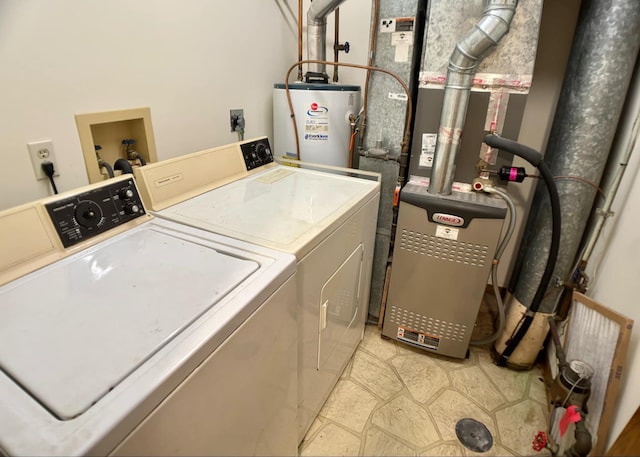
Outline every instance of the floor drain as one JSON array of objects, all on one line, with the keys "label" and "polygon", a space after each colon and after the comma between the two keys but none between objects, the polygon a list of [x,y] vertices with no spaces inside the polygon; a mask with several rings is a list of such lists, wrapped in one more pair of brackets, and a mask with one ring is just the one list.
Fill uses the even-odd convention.
[{"label": "floor drain", "polygon": [[493,445],[493,439],[491,433],[484,424],[476,420],[469,418],[464,418],[457,422],[455,427],[456,435],[462,444],[469,449],[475,452],[487,452]]}]

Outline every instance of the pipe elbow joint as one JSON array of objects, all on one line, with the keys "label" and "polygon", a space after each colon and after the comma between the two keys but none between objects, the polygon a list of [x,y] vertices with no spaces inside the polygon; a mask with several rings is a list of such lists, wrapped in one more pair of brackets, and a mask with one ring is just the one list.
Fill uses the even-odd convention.
[{"label": "pipe elbow joint", "polygon": [[585,422],[584,418],[576,423],[574,435],[575,439],[575,442],[571,448],[572,454],[574,455],[583,457],[588,455],[592,448],[592,438],[591,434],[587,428]]},{"label": "pipe elbow joint", "polygon": [[470,71],[474,71],[479,62],[489,50],[496,46],[501,39],[508,33],[515,11],[515,6],[513,9],[507,8],[485,10],[485,14],[469,33],[458,42],[454,51],[451,57],[450,62],[461,68],[469,68]]},{"label": "pipe elbow joint", "polygon": [[326,16],[335,10],[339,5],[346,0],[317,0],[314,2],[312,2],[310,7],[307,13],[307,18],[308,24],[314,23],[321,24],[326,24]]}]

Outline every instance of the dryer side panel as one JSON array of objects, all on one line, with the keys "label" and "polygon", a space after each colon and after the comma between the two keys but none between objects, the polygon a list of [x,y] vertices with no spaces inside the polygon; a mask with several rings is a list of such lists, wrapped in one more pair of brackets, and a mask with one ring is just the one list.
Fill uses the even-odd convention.
[{"label": "dryer side panel", "polygon": [[[354,352],[363,335],[370,283],[373,237],[378,201],[377,195],[360,207],[356,213],[320,243],[298,263],[299,286],[298,335],[299,344],[298,411],[298,441],[302,440],[320,409],[329,395]],[[340,325],[334,326],[335,322],[328,322],[329,328],[322,329],[323,303],[323,290],[329,294],[336,285],[329,279],[333,277],[340,278],[339,283],[357,288],[357,293],[352,292],[351,304],[341,303],[341,308],[345,313]],[[328,300],[327,321],[332,319],[330,313],[336,310]]]}]

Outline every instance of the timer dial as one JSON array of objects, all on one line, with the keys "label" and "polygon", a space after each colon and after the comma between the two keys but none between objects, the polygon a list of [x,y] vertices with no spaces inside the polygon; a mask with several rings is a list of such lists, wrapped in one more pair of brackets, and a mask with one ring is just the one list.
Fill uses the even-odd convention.
[{"label": "timer dial", "polygon": [[88,200],[79,202],[75,207],[74,212],[75,220],[82,226],[88,228],[95,228],[99,226],[103,218],[102,210],[98,204],[92,201]]}]

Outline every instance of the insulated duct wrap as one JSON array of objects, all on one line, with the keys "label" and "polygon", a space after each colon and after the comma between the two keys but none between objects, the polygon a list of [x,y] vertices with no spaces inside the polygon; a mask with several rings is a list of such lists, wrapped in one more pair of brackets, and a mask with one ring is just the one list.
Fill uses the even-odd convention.
[{"label": "insulated duct wrap", "polygon": [[[554,176],[580,177],[594,183],[600,182],[621,114],[640,45],[640,3],[636,0],[583,0],[573,45],[545,156],[545,160]],[[548,255],[551,232],[551,213],[546,189],[540,184],[536,190],[518,263],[519,273],[514,295],[518,302],[527,306],[531,303],[541,278]],[[559,255],[553,277],[564,282],[571,275],[579,245],[594,201],[596,190],[577,179],[556,179],[560,196],[562,215],[562,232]],[[540,305],[539,312],[554,313],[562,289],[552,281],[551,288]]]}]

